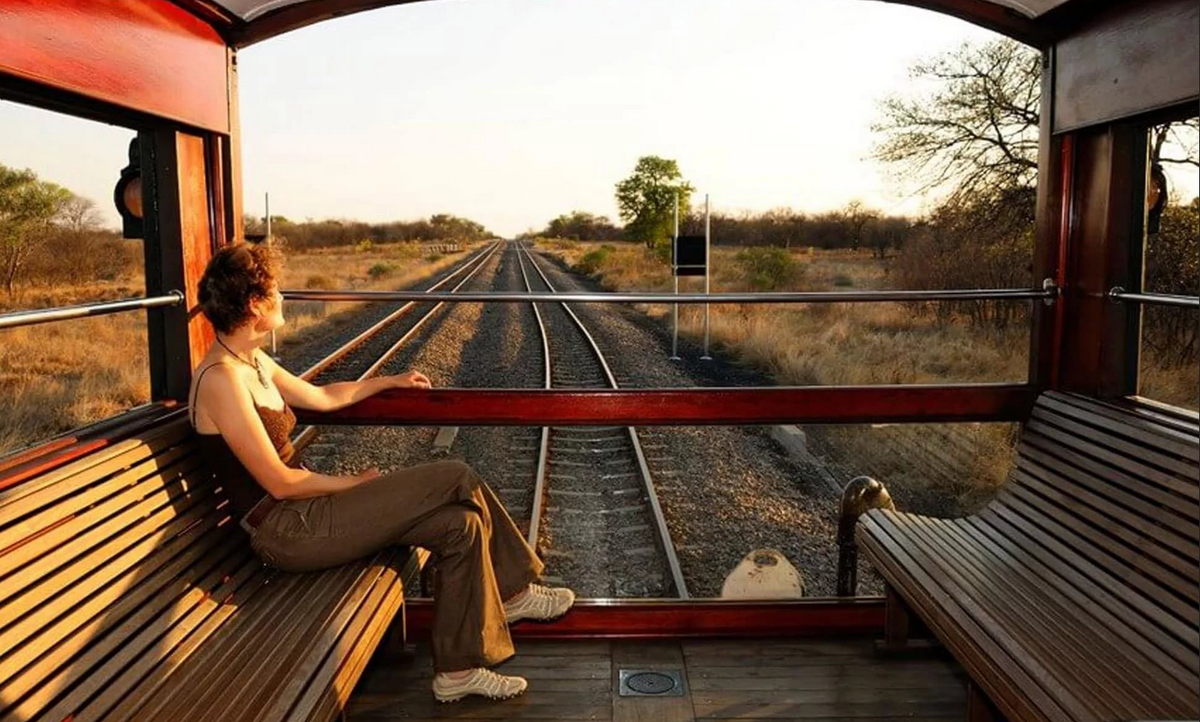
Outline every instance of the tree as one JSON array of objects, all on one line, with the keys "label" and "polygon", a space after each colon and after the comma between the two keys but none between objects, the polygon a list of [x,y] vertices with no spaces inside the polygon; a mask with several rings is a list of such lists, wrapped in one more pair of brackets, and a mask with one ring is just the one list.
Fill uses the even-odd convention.
[{"label": "tree", "polygon": [[609,218],[582,211],[572,211],[571,213],[561,215],[551,221],[541,235],[552,238],[558,238],[578,240],[615,240],[620,236],[621,230],[612,224]]},{"label": "tree", "polygon": [[616,184],[616,198],[622,219],[626,224],[626,233],[631,239],[644,242],[650,248],[672,237],[677,198],[680,217],[684,219],[690,210],[690,198],[694,188],[684,180],[675,160],[661,158],[656,156],[646,156],[639,158],[632,175]]},{"label": "tree", "polygon": [[40,181],[34,173],[28,169],[19,171],[0,164],[0,270],[4,273],[5,287],[9,297],[13,296],[16,279],[31,255],[45,239],[54,219],[71,196],[67,190],[49,182]]},{"label": "tree", "polygon": [[[1192,118],[1182,121],[1157,125],[1151,128],[1151,141],[1150,154],[1152,163],[1168,163],[1200,167],[1200,152],[1198,152],[1198,140],[1200,140],[1200,118]],[[1172,155],[1166,155],[1168,143],[1172,145]]]},{"label": "tree", "polygon": [[101,225],[101,217],[95,202],[90,199],[71,193],[62,204],[57,215],[57,221],[65,230],[77,236],[93,232],[99,229]]},{"label": "tree", "polygon": [[952,185],[954,194],[968,199],[1020,187],[1032,187],[1036,184],[1039,128],[1041,57],[1037,52],[1008,39],[977,45],[965,44],[957,50],[917,63],[910,70],[910,77],[922,84],[933,85],[929,93],[905,97],[891,96],[882,102],[883,120],[872,127],[885,137],[875,150],[875,157],[898,166],[902,176],[920,182],[924,190]]},{"label": "tree", "polygon": [[842,214],[846,236],[849,240],[852,249],[857,252],[861,247],[866,230],[878,219],[878,212],[868,208],[860,200],[853,200],[847,205]]}]

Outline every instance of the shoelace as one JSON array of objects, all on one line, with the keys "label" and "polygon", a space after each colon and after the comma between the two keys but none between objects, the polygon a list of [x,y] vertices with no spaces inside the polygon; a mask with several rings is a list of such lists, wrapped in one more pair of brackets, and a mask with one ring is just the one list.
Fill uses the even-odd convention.
[{"label": "shoelace", "polygon": [[504,690],[507,680],[501,675],[489,669],[481,669],[475,673],[477,677],[481,677],[481,682],[485,691],[489,694],[499,694]]}]

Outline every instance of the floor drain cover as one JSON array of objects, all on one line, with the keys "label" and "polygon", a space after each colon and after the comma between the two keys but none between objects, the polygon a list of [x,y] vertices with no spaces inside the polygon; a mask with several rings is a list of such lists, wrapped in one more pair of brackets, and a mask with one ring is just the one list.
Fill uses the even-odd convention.
[{"label": "floor drain cover", "polygon": [[626,670],[622,669],[619,673],[620,685],[619,690],[619,696],[649,696],[653,697],[668,696],[684,696],[684,691],[681,672],[677,670]]}]

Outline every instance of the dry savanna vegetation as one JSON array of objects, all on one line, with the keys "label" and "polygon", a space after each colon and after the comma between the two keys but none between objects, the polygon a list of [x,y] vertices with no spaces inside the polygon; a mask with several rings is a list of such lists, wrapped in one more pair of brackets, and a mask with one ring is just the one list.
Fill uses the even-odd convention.
[{"label": "dry savanna vegetation", "polygon": [[[0,456],[55,435],[124,411],[149,400],[148,347],[143,312],[48,324],[0,331]],[[0,293],[0,312],[136,297],[144,293],[141,242],[115,239],[109,232],[98,231],[86,240],[55,237],[42,251],[31,256],[22,280],[15,283],[12,295]],[[390,243],[363,240],[347,246],[315,247],[300,251],[285,249],[284,288],[381,290],[407,287],[457,262],[463,253],[432,253],[419,241]],[[284,310],[289,322],[276,337],[280,345],[303,343],[323,322],[335,322],[338,314],[353,313],[360,304],[343,303],[289,302]],[[105,269],[89,268],[84,259],[107,259]],[[459,246],[465,253],[472,245],[465,242]]]},{"label": "dry savanna vegetation", "polygon": [[[852,385],[974,382],[1022,382],[1027,379],[1030,326],[1027,303],[1010,303],[1008,312],[966,304],[888,304],[726,305],[710,307],[710,331],[713,348],[770,373],[779,383],[789,385]],[[955,515],[985,504],[1007,477],[1015,434],[1012,424],[991,424],[856,426],[809,428],[807,433],[841,481],[862,472],[884,480],[908,508]],[[712,292],[805,290],[818,291],[882,290],[930,285],[909,277],[915,266],[901,253],[882,259],[864,251],[800,248],[750,247],[713,249]],[[615,291],[671,291],[670,268],[655,251],[636,244],[543,239],[537,245],[579,272],[593,276],[604,289]],[[1198,388],[1195,347],[1183,360],[1161,358],[1148,344],[1143,353],[1143,392],[1157,399],[1196,409]],[[698,343],[703,341],[703,307],[681,305],[680,334]],[[645,306],[643,311],[670,324],[669,306]],[[703,291],[700,279],[681,279],[681,291]],[[937,273],[938,264],[921,264],[926,273]]]}]

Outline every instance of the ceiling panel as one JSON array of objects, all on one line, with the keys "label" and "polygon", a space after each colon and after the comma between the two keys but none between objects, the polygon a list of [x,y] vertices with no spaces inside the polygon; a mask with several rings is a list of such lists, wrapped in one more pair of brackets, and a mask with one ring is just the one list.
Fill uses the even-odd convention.
[{"label": "ceiling panel", "polygon": [[[217,2],[244,20],[250,21],[269,12],[283,7],[308,3],[316,5],[329,4],[318,0],[217,0]],[[1063,4],[1069,0],[990,0],[995,4],[1007,7],[1017,11],[1029,17],[1037,17]]]}]

